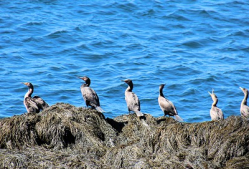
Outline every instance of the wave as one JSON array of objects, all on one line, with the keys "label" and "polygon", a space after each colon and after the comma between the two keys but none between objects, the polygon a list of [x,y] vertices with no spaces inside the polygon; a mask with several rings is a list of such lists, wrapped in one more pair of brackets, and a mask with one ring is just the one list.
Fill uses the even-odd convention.
[{"label": "wave", "polygon": [[50,33],[47,35],[46,36],[46,37],[51,38],[57,38],[62,36],[63,35],[68,33],[68,31],[66,30],[57,30],[55,31],[54,31]]}]

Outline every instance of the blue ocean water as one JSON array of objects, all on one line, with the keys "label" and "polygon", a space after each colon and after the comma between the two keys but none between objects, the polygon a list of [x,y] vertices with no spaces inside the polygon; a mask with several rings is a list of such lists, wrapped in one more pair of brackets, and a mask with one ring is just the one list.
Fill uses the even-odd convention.
[{"label": "blue ocean water", "polygon": [[134,84],[134,91],[139,97],[141,104],[141,111],[157,117],[164,115],[157,103],[159,85],[165,82],[164,95],[175,104],[179,114],[186,122],[200,122],[210,120],[209,112],[212,102],[208,92],[214,90],[219,100],[218,106],[223,110],[225,118],[232,115],[240,115],[239,109],[243,94],[239,87],[249,88],[248,78],[249,74],[249,0],[232,0],[202,1],[186,0],[182,1],[142,0],[119,0],[101,1],[97,0],[75,1],[39,0],[10,1],[2,0],[0,4],[0,92],[0,117],[7,117],[22,114],[26,112],[23,102],[23,97],[28,89],[20,82],[32,82],[35,88],[34,95],[39,95],[51,105],[61,102],[69,103],[78,107],[86,106],[79,89],[83,81],[77,76],[87,76],[91,78],[91,86],[99,95],[101,106],[105,111],[105,117],[114,117],[128,113],[124,96],[124,92],[127,86],[122,80],[128,78],[132,79]]}]

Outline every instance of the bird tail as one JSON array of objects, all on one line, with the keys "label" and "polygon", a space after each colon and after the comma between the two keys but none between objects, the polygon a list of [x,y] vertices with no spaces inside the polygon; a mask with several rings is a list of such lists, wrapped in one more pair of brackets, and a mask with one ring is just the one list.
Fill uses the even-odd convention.
[{"label": "bird tail", "polygon": [[141,112],[137,110],[136,112],[135,110],[136,115],[139,117],[143,116],[145,115]]},{"label": "bird tail", "polygon": [[174,115],[175,119],[180,122],[183,122],[183,119],[178,115]]},{"label": "bird tail", "polygon": [[44,109],[49,107],[49,106],[45,101],[43,108]]},{"label": "bird tail", "polygon": [[103,113],[105,111],[99,106],[97,106],[95,107],[97,111]]}]

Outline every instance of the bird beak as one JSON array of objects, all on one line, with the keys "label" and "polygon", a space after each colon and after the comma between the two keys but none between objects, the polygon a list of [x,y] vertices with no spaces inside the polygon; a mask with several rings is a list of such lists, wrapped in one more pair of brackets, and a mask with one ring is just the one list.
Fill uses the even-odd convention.
[{"label": "bird beak", "polygon": [[244,89],[242,87],[238,87],[242,90]]},{"label": "bird beak", "polygon": [[211,95],[210,96],[212,95],[209,91],[207,92]]},{"label": "bird beak", "polygon": [[22,84],[27,85],[27,82],[21,82]]}]

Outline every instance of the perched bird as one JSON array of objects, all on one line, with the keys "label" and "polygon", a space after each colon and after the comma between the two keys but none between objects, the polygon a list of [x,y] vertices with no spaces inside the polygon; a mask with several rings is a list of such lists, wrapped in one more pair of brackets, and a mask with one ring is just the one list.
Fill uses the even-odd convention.
[{"label": "perched bird", "polygon": [[144,116],[145,115],[141,112],[140,111],[140,102],[137,96],[133,91],[132,93],[133,88],[133,84],[132,80],[128,79],[124,80],[123,81],[128,84],[128,87],[125,92],[125,98],[127,105],[129,113],[131,112],[129,111],[131,111],[135,112],[138,117]]},{"label": "perched bird", "polygon": [[218,120],[223,120],[224,118],[224,116],[222,110],[216,106],[218,102],[218,98],[217,97],[214,93],[214,90],[212,90],[212,93],[208,92],[210,95],[213,101],[210,111],[211,120],[213,121]]},{"label": "perched bird", "polygon": [[159,87],[159,91],[158,102],[161,109],[164,113],[164,116],[168,115],[170,116],[174,116],[177,121],[183,121],[183,119],[179,116],[177,111],[173,103],[164,97],[163,93],[163,89],[165,85],[166,84],[161,84]]},{"label": "perched bird", "polygon": [[83,76],[85,77],[78,77],[86,82],[84,83],[86,84],[82,84],[80,88],[81,88],[81,91],[83,98],[85,101],[87,107],[90,106],[92,107],[90,108],[94,108],[99,112],[104,112],[100,106],[99,98],[97,94],[90,86],[91,81],[89,77]]},{"label": "perched bird", "polygon": [[31,96],[34,90],[34,88],[32,84],[33,83],[26,82],[22,84],[24,84],[25,85],[29,87],[27,88],[29,88],[27,93],[25,94],[24,99],[24,104],[28,113],[38,113],[42,110],[43,110],[48,107],[50,106],[43,100],[43,99],[38,96],[34,96],[32,99],[32,96]]},{"label": "perched bird", "polygon": [[249,118],[249,107],[247,105],[248,91],[247,89],[240,87],[241,91],[242,90],[244,94],[244,98],[241,103],[240,112],[242,117]]}]

